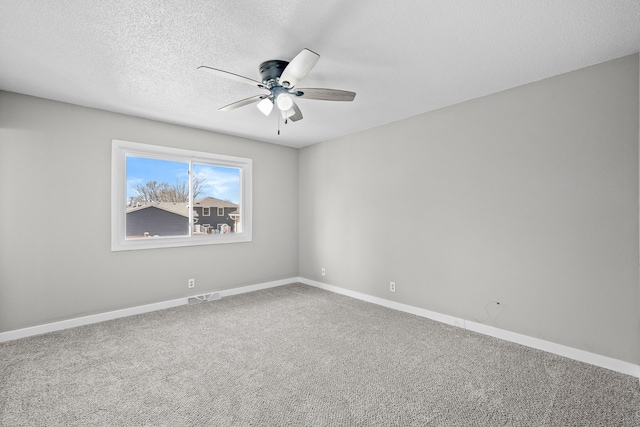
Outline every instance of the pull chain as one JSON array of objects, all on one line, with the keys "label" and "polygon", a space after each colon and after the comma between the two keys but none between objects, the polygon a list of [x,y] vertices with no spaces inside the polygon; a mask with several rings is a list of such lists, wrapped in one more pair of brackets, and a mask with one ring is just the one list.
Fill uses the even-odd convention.
[{"label": "pull chain", "polygon": [[[279,136],[280,134],[280,114],[276,114],[277,120],[277,132]],[[285,117],[284,122],[285,125],[288,124],[288,118],[286,118]]]}]

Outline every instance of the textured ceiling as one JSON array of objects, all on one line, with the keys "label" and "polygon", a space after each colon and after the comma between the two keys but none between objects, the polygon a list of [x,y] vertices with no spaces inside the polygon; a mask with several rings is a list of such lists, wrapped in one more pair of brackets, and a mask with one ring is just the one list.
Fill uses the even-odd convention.
[{"label": "textured ceiling", "polygon": [[[269,2],[200,0],[52,0],[46,1],[0,0],[0,89],[290,146],[299,147],[349,134],[640,51],[640,0],[523,0],[515,1],[405,0],[397,3],[386,0],[274,0]],[[304,47],[319,53],[322,58],[298,87],[326,87],[357,92],[354,102],[335,102],[301,99],[297,101],[305,119],[282,126],[278,137],[276,114],[266,117],[253,105],[222,113],[217,108],[263,91],[195,69],[202,64],[259,80],[258,65],[268,59],[290,60]]]}]

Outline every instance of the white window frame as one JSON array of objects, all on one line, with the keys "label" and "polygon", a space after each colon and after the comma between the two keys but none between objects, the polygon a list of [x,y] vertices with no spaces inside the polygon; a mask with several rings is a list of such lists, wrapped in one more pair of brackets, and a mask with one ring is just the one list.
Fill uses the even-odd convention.
[{"label": "white window frame", "polygon": [[[111,200],[111,251],[119,251],[218,244],[252,242],[252,159],[154,145],[118,140],[112,140],[112,177]],[[189,210],[189,221],[190,225],[188,236],[166,236],[146,239],[136,238],[126,238],[126,207],[127,203],[126,186],[126,155],[145,157],[163,160],[179,161],[189,163],[191,168],[192,163],[211,164],[222,166],[238,168],[240,172],[240,194],[239,207],[242,224],[242,232],[212,236],[208,235],[194,235],[193,204]]]},{"label": "white window frame", "polygon": [[[218,207],[217,210],[217,216],[224,216],[224,207]],[[222,210],[222,214],[220,213]]]},{"label": "white window frame", "polygon": [[210,216],[210,207],[203,207],[202,210],[203,214],[201,215],[206,216]]}]

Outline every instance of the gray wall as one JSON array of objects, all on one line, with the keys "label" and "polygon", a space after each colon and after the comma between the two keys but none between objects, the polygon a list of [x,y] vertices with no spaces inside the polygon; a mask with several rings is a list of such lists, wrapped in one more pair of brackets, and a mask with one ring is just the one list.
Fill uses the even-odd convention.
[{"label": "gray wall", "polygon": [[[638,150],[639,90],[638,55],[634,55],[306,148],[299,151],[299,272],[301,276],[364,293],[470,320],[634,363],[640,363],[640,304],[638,266]],[[397,293],[389,293],[389,280],[397,282]],[[326,277],[320,276],[320,268],[326,267]]]},{"label": "gray wall", "polygon": [[[184,296],[297,276],[297,153],[295,149],[172,125],[0,91],[0,332],[96,313],[178,298]],[[253,158],[253,242],[220,245],[133,251],[110,252],[111,139],[117,139]],[[186,285],[189,278],[196,278],[196,288],[190,291]],[[43,224],[41,213],[47,211],[47,223]]]}]

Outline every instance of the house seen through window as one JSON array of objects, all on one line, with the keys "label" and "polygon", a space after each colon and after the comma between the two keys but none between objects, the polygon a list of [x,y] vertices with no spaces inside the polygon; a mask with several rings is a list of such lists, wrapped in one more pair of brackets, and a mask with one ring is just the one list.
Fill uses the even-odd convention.
[{"label": "house seen through window", "polygon": [[[151,146],[114,140],[113,173],[114,193],[111,198],[125,201],[114,212],[116,219],[112,225],[112,250],[140,248],[250,241],[250,187],[251,161],[246,159]],[[217,215],[213,224],[206,218],[211,216],[212,208]]]}]

